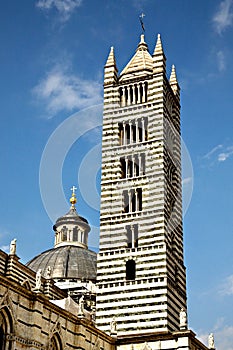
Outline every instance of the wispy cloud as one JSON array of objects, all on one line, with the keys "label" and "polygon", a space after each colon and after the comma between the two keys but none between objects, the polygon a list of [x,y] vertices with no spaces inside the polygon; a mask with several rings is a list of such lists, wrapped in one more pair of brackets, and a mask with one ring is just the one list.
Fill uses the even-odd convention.
[{"label": "wispy cloud", "polygon": [[216,13],[213,18],[214,27],[217,33],[220,34],[228,27],[232,26],[233,22],[233,0],[224,0],[220,3],[218,11]]},{"label": "wispy cloud", "polygon": [[208,159],[220,149],[222,149],[223,145],[220,144],[218,145],[213,148],[207,153],[202,157]]},{"label": "wispy cloud", "polygon": [[233,295],[233,273],[232,275],[228,276],[222,284],[219,289],[219,294],[224,296],[229,295],[227,296],[232,295]]},{"label": "wispy cloud", "polygon": [[222,328],[217,330],[215,333],[216,344],[216,348],[219,350],[232,350],[233,338],[233,326],[230,326],[226,325],[226,326]]},{"label": "wispy cloud", "polygon": [[220,51],[217,52],[217,60],[218,68],[219,72],[223,72],[226,68],[226,61],[224,53],[221,49]]},{"label": "wispy cloud", "polygon": [[229,157],[233,155],[233,146],[229,146],[231,147],[226,147],[225,151],[218,154],[218,160],[219,162],[223,162],[227,160]]},{"label": "wispy cloud", "polygon": [[216,163],[217,162],[219,163],[224,162],[228,159],[233,155],[233,146],[225,146],[221,144],[218,145],[214,147],[202,157],[203,160],[210,161],[212,165]]},{"label": "wispy cloud", "polygon": [[68,72],[66,68],[57,66],[50,71],[49,71],[45,78],[40,81],[33,89],[33,94],[37,101],[42,102],[46,111],[50,118],[59,112],[64,110],[69,112],[97,104],[102,102],[102,85],[97,81],[83,79],[78,76]]},{"label": "wispy cloud", "polygon": [[61,20],[65,22],[69,19],[72,14],[77,8],[81,6],[82,2],[82,0],[38,0],[36,4],[36,6],[42,10],[47,11],[49,11],[53,9],[57,10]]}]

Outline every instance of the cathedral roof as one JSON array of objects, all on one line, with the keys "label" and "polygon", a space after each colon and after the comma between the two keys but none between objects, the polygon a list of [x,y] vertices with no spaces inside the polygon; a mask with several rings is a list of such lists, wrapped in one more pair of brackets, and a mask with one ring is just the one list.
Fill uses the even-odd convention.
[{"label": "cathedral roof", "polygon": [[46,278],[48,269],[49,269],[51,274],[49,278],[58,279],[69,279],[92,280],[96,280],[96,258],[97,254],[90,250],[78,246],[69,245],[61,246],[46,251],[40,254],[27,263],[28,267],[35,271],[42,270],[41,273]]},{"label": "cathedral roof", "polygon": [[142,33],[140,43],[139,43],[135,54],[123,70],[120,75],[120,81],[122,81],[130,78],[131,74],[134,77],[139,76],[150,73],[153,71],[153,59],[149,52],[148,51],[148,47],[144,39],[144,35]]}]

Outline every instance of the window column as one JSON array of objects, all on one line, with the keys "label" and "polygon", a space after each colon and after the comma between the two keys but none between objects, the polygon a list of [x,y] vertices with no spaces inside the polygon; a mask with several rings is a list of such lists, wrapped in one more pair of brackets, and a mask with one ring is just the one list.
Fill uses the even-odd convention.
[{"label": "window column", "polygon": [[128,190],[128,200],[129,212],[132,212],[132,194],[131,190]]},{"label": "window column", "polygon": [[134,193],[135,197],[135,210],[137,213],[139,205],[137,204],[139,204],[138,201],[138,193],[136,188]]},{"label": "window column", "polygon": [[135,248],[135,238],[134,225],[132,225],[130,226],[131,230],[132,244],[132,248]]},{"label": "window column", "polygon": [[142,127],[142,142],[146,141],[145,140],[145,123],[144,118],[141,119]]},{"label": "window column", "polygon": [[132,141],[132,135],[133,137],[132,132],[133,132],[132,127],[132,122],[130,119],[129,124],[129,142],[131,145]]},{"label": "window column", "polygon": [[136,104],[136,92],[135,94],[136,90],[135,92],[136,88],[134,84],[132,87],[133,97],[132,104]]},{"label": "window column", "polygon": [[132,177],[135,177],[135,156],[133,155],[131,159],[132,159]]},{"label": "window column", "polygon": [[123,145],[126,145],[126,125],[124,121],[123,124]]},{"label": "window column", "polygon": [[129,161],[127,156],[125,159],[125,177],[128,178],[129,177],[128,170],[129,169],[128,165]]},{"label": "window column", "polygon": [[142,103],[146,102],[145,93],[145,81],[142,85]]},{"label": "window column", "polygon": [[136,132],[136,143],[140,142],[139,141],[139,130],[138,121],[136,118],[135,122]]},{"label": "window column", "polygon": [[125,87],[123,87],[122,90],[122,105],[123,107],[126,106],[126,94]]}]

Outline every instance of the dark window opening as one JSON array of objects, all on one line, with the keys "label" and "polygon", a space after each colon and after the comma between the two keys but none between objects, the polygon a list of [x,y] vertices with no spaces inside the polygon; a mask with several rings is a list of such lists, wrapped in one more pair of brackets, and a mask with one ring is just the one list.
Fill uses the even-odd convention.
[{"label": "dark window opening", "polygon": [[128,260],[126,263],[126,280],[135,280],[136,276],[136,265],[134,260]]},{"label": "dark window opening", "polygon": [[124,158],[120,158],[121,174],[121,178],[126,178],[137,177],[143,175],[145,175],[145,154],[141,154],[133,156],[128,156]]},{"label": "dark window opening", "polygon": [[121,123],[120,122],[118,126],[119,134],[119,141],[120,145],[123,145],[124,143],[124,139],[123,124]]},{"label": "dark window opening", "polygon": [[124,205],[123,211],[126,213],[130,212],[129,211],[129,202],[128,191],[123,191],[123,207]]},{"label": "dark window opening", "polygon": [[73,231],[73,241],[78,241],[78,231],[76,227],[75,227]]},{"label": "dark window opening", "polygon": [[0,326],[0,350],[5,350],[5,336],[4,331],[2,326]]},{"label": "dark window opening", "polygon": [[142,211],[142,189],[140,188],[136,188],[138,189],[124,190],[123,193],[123,212],[127,213],[132,212]]},{"label": "dark window opening", "polygon": [[147,102],[147,94],[148,88],[148,84],[149,83],[145,82],[145,102]]},{"label": "dark window opening", "polygon": [[68,230],[66,226],[64,226],[61,231],[62,231],[62,241],[67,241],[67,234]]},{"label": "dark window opening", "polygon": [[121,169],[121,178],[125,178],[127,177],[126,170],[126,162],[124,158],[122,158],[120,159]]},{"label": "dark window opening", "polygon": [[140,211],[142,211],[142,189],[140,188],[137,189],[138,197],[137,195],[138,201],[138,208],[136,208]]}]

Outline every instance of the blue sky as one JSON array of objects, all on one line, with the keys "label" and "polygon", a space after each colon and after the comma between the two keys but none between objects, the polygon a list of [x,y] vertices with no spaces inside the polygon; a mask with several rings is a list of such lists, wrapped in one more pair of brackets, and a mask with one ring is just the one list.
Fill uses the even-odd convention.
[{"label": "blue sky", "polygon": [[[0,56],[1,120],[0,157],[1,171],[0,246],[7,252],[10,240],[17,237],[17,252],[23,262],[53,246],[53,220],[68,210],[64,195],[68,200],[72,184],[79,185],[77,206],[79,213],[87,218],[93,227],[91,244],[95,248],[99,221],[98,210],[99,201],[95,178],[99,182],[101,108],[102,98],[103,68],[111,45],[115,47],[118,68],[120,72],[135,52],[141,31],[138,16],[143,11],[146,15],[144,20],[149,51],[153,51],[157,35],[161,33],[165,53],[167,57],[167,70],[170,75],[171,65],[175,63],[182,92],[182,136],[191,158],[193,170],[193,190],[192,199],[184,219],[185,262],[187,267],[189,326],[206,342],[207,334],[214,331],[217,350],[233,350],[233,217],[232,213],[233,207],[233,100],[232,96],[233,74],[232,56],[233,52],[233,0],[227,0],[118,0],[25,0],[17,1],[9,0],[2,3],[0,17]],[[192,182],[188,175],[184,182],[184,186]],[[76,117],[78,125],[72,123]]]}]

